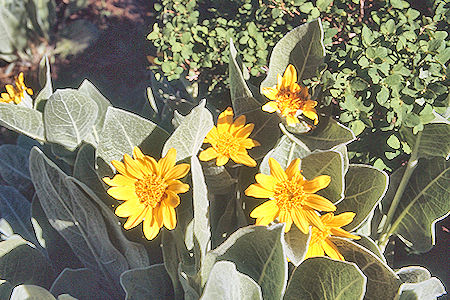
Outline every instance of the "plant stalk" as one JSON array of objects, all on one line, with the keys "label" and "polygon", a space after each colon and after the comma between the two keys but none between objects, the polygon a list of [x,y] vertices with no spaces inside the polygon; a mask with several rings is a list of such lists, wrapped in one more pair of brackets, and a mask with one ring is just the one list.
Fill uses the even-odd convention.
[{"label": "plant stalk", "polygon": [[378,244],[382,250],[384,249],[388,241],[390,236],[395,229],[390,226],[393,219],[398,206],[403,195],[407,185],[418,163],[418,150],[422,133],[423,132],[419,132],[413,149],[410,157],[406,166],[406,168],[393,199],[388,212],[387,217],[382,230]]}]

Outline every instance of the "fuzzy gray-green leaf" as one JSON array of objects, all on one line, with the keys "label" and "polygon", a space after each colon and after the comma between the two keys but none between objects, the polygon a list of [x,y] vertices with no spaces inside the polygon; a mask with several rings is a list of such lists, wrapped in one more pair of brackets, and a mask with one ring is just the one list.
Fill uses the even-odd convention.
[{"label": "fuzzy gray-green leaf", "polygon": [[283,299],[288,300],[304,299],[307,300],[323,299],[346,300],[358,300],[363,298],[366,288],[367,278],[355,264],[346,262],[336,261],[326,257],[309,258],[296,268],[291,276],[286,292]]},{"label": "fuzzy gray-green leaf", "polygon": [[303,260],[307,252],[308,247],[311,236],[310,231],[306,234],[300,231],[297,226],[292,226],[289,232],[285,233],[284,238],[285,245],[286,249],[286,255],[289,260],[295,265],[293,266],[298,266]]},{"label": "fuzzy gray-green leaf", "polygon": [[411,128],[402,128],[401,132],[412,149],[413,147],[414,149],[415,143],[419,142],[417,153],[419,158],[425,158],[440,157],[447,158],[450,154],[450,123],[430,123],[425,125],[422,131],[416,135],[414,135]]},{"label": "fuzzy gray-green leaf", "polygon": [[44,132],[44,124],[43,120],[42,113],[36,110],[29,108],[15,105],[11,103],[0,103],[0,125],[10,129],[28,136],[39,141],[45,141]]},{"label": "fuzzy gray-green leaf", "polygon": [[111,104],[107,98],[103,96],[100,92],[89,80],[85,79],[82,83],[78,89],[78,91],[85,95],[96,103],[98,107],[98,115],[95,121],[95,126],[96,134],[100,134],[103,128],[104,123],[107,110],[111,105]]},{"label": "fuzzy gray-green leaf", "polygon": [[296,68],[299,82],[317,75],[318,67],[322,64],[325,53],[325,49],[323,43],[323,31],[320,19],[316,19],[308,23],[298,26],[289,32],[277,43],[272,52],[269,64],[269,71],[265,80],[262,82],[261,87],[271,87],[277,85],[277,74],[282,75],[287,68],[288,64],[292,64]]},{"label": "fuzzy gray-green leaf", "polygon": [[346,261],[355,263],[362,271],[367,278],[367,286],[365,295],[365,299],[369,300],[374,299],[374,300],[383,299],[394,299],[398,289],[401,283],[398,277],[390,267],[371,252],[353,242],[340,238],[334,237],[330,239],[337,247],[339,251],[344,257]]},{"label": "fuzzy gray-green leaf", "polygon": [[92,131],[98,112],[98,108],[97,104],[76,90],[70,89],[65,89],[61,90],[57,90],[50,97],[45,106],[44,113],[45,134],[48,141],[60,144],[71,150],[75,149],[83,140],[87,140]]},{"label": "fuzzy gray-green leaf", "polygon": [[5,144],[0,146],[0,177],[9,185],[14,187],[24,195],[26,196],[30,195],[30,192],[32,188],[32,184],[29,172],[28,163],[29,151],[21,147],[14,145],[9,144]]},{"label": "fuzzy gray-green leaf", "polygon": [[42,287],[41,286],[33,285],[23,284],[15,287],[12,292],[10,300],[56,300],[56,298],[48,291]]},{"label": "fuzzy gray-green leaf", "polygon": [[208,109],[205,106],[207,101],[202,101],[197,107],[193,108],[189,114],[183,118],[181,123],[169,138],[164,145],[163,152],[164,156],[170,148],[175,148],[178,152],[176,157],[177,161],[182,160],[188,157],[195,156],[199,150],[207,134],[212,128],[214,126],[212,116]]},{"label": "fuzzy gray-green leaf", "polygon": [[350,165],[349,169],[345,177],[345,197],[337,206],[336,214],[338,214],[349,211],[356,213],[356,215],[351,223],[344,227],[347,231],[352,231],[365,221],[365,220],[381,200],[387,190],[389,178],[387,174],[373,167],[366,165]]},{"label": "fuzzy gray-green leaf", "polygon": [[132,113],[112,107],[108,107],[105,118],[104,126],[101,134],[97,151],[97,156],[109,164],[113,160],[122,160],[124,153],[132,154],[134,146],[139,146],[145,154],[155,157],[160,157],[163,143],[169,135],[162,129],[152,122]]},{"label": "fuzzy gray-green leaf", "polygon": [[211,299],[224,300],[239,300],[243,299],[254,300],[263,300],[262,296],[261,289],[255,281],[246,275],[243,274],[236,270],[236,266],[233,262],[225,261],[220,261],[215,263],[211,271],[203,293],[200,299],[207,300]]}]

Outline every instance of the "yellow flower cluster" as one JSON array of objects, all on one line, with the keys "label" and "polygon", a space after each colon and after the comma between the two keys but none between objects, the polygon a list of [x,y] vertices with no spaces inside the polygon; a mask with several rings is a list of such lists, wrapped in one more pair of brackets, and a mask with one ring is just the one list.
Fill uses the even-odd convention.
[{"label": "yellow flower cluster", "polygon": [[[245,191],[245,195],[257,198],[269,198],[269,200],[258,206],[249,215],[256,220],[256,225],[267,225],[276,220],[286,224],[285,233],[295,224],[306,235],[312,225],[311,238],[306,257],[322,256],[326,254],[334,259],[345,260],[336,247],[329,239],[330,235],[356,239],[360,238],[340,228],[350,223],[356,215],[350,211],[336,216],[332,213],[337,207],[327,199],[314,193],[327,187],[331,180],[330,176],[322,175],[310,180],[306,180],[299,169],[300,159],[294,159],[284,171],[275,159],[269,158],[270,175],[258,174],[255,177],[257,183],[249,186]],[[175,209],[180,203],[179,193],[186,193],[190,186],[178,180],[187,175],[190,166],[186,164],[176,165],[176,149],[170,149],[166,155],[157,162],[154,158],[145,155],[135,146],[133,153],[133,158],[125,154],[122,162],[111,161],[118,173],[112,179],[105,177],[103,181],[112,187],[107,190],[109,195],[124,202],[116,208],[115,213],[120,217],[128,218],[124,226],[125,230],[132,228],[143,222],[143,231],[146,238],[150,240],[156,237],[163,226],[170,230],[176,227],[176,216]],[[216,159],[216,166],[226,165],[230,159],[236,163],[252,167],[257,165],[256,161],[248,154],[248,150],[261,144],[257,141],[249,138],[254,128],[254,123],[246,124],[246,118],[243,114],[234,120],[233,109],[229,107],[218,116],[217,125],[210,130],[203,142],[212,145],[199,153],[199,160],[206,161]],[[270,112],[279,111],[289,124],[299,123],[297,117],[301,112],[317,124],[318,116],[314,108],[318,103],[309,99],[308,89],[296,84],[297,76],[294,66],[289,65],[283,76],[278,75],[278,85],[274,88],[264,88],[263,93],[272,101],[264,105],[262,109]],[[317,211],[330,212],[320,216]]]},{"label": "yellow flower cluster", "polygon": [[0,102],[8,103],[13,102],[18,105],[25,97],[25,92],[29,95],[33,95],[33,90],[25,85],[23,72],[20,72],[18,76],[16,77],[15,78],[15,87],[12,85],[6,85],[5,88],[7,92],[5,93],[1,93]]}]

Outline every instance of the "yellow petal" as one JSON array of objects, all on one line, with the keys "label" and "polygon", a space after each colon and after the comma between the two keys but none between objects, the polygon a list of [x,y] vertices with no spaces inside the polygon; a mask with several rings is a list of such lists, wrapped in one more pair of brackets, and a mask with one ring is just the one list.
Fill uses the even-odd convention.
[{"label": "yellow petal", "polygon": [[301,160],[298,157],[291,162],[285,171],[289,179],[290,178],[294,177],[297,174],[299,173],[299,168]]},{"label": "yellow petal", "polygon": [[114,198],[118,200],[129,200],[138,199],[138,197],[135,192],[135,187],[133,186],[121,186],[117,187],[112,187],[107,190],[107,193]]},{"label": "yellow petal", "polygon": [[304,112],[303,110],[303,115],[304,115],[308,118],[314,120],[314,122],[315,126],[318,122],[318,116],[316,112],[311,110],[305,110]]},{"label": "yellow petal", "polygon": [[117,174],[111,179],[107,177],[104,177],[103,180],[105,183],[111,186],[132,186],[134,187],[137,180],[133,178],[128,177],[120,174]]},{"label": "yellow petal", "polygon": [[254,167],[257,165],[256,161],[247,154],[246,152],[247,151],[243,152],[234,153],[230,155],[232,160],[237,163],[245,165],[250,167]]},{"label": "yellow petal", "polygon": [[283,76],[282,78],[281,74],[277,74],[277,82],[276,89],[279,90],[282,88],[283,82]]},{"label": "yellow petal", "polygon": [[[175,192],[171,190],[167,190],[166,192],[167,196],[168,197],[163,200],[167,206],[170,206],[174,208],[178,206],[180,202],[180,198]],[[190,187],[187,184],[188,188]]]},{"label": "yellow petal", "polygon": [[246,138],[240,142],[241,147],[244,147],[246,149],[250,149],[257,146],[260,146],[260,143],[258,141],[248,138]]},{"label": "yellow petal", "polygon": [[217,123],[217,128],[219,132],[229,131],[231,125],[233,122],[233,111],[231,107],[228,107],[225,111],[220,114]]},{"label": "yellow petal", "polygon": [[274,192],[272,191],[270,191],[262,187],[261,185],[257,184],[251,184],[245,191],[245,195],[256,198],[269,198],[274,196]]},{"label": "yellow petal", "polygon": [[141,204],[139,200],[130,200],[125,202],[118,206],[115,210],[115,214],[120,217],[128,217],[133,215],[137,215],[141,212],[142,212],[146,205],[142,204]]},{"label": "yellow petal", "polygon": [[350,224],[353,220],[356,214],[353,212],[345,212],[338,215],[335,215],[330,213],[332,217],[331,218],[330,220],[324,222],[327,226],[334,227],[341,227]]},{"label": "yellow petal", "polygon": [[281,167],[279,163],[273,158],[269,158],[269,164],[271,175],[280,181],[284,181],[288,179],[288,178],[285,172]]},{"label": "yellow petal", "polygon": [[244,139],[248,137],[250,135],[254,128],[254,124],[252,123],[250,123],[244,126],[244,127],[240,129],[235,133],[235,137],[241,138]]},{"label": "yellow petal", "polygon": [[309,193],[314,193],[318,191],[327,187],[331,181],[331,177],[327,175],[321,175],[309,181],[305,181],[303,185],[304,192]]},{"label": "yellow petal", "polygon": [[323,223],[320,218],[314,210],[303,210],[302,212],[303,216],[307,219],[309,224],[316,227],[320,230],[322,231],[325,230],[325,227]]},{"label": "yellow petal", "polygon": [[174,148],[170,148],[165,156],[159,160],[158,164],[161,171],[161,176],[165,177],[167,172],[172,169],[175,165],[176,161],[176,149]]},{"label": "yellow petal", "polygon": [[276,88],[268,87],[263,87],[262,90],[262,94],[268,98],[268,99],[272,100],[276,100],[278,94],[278,90]]},{"label": "yellow petal", "polygon": [[13,96],[17,93],[16,92],[13,86],[11,85],[7,85],[5,86],[6,90],[11,97],[15,97]]},{"label": "yellow petal", "polygon": [[294,125],[298,123],[299,123],[299,121],[297,117],[293,115],[290,114],[286,116],[286,121],[288,125]]},{"label": "yellow petal", "polygon": [[291,212],[291,215],[295,224],[299,229],[301,231],[305,234],[308,234],[309,230],[310,223],[309,222],[304,215],[302,210],[297,209],[293,209]]},{"label": "yellow petal", "polygon": [[284,232],[286,232],[290,231],[293,221],[290,212],[284,211],[280,211],[279,217],[279,221],[285,223],[286,225]]},{"label": "yellow petal", "polygon": [[125,167],[128,173],[132,175],[134,177],[138,179],[143,179],[144,175],[144,174],[137,161],[133,160],[128,154],[125,154],[123,159],[124,161]]},{"label": "yellow petal", "polygon": [[190,167],[190,165],[188,164],[179,164],[170,169],[165,175],[164,178],[167,180],[173,179],[177,179],[185,177],[189,171]]},{"label": "yellow petal", "polygon": [[199,155],[199,159],[202,161],[209,161],[209,160],[217,158],[219,154],[218,153],[213,147],[210,147],[205,150],[201,151]]},{"label": "yellow petal", "polygon": [[144,158],[140,161],[145,164],[146,168],[151,171],[151,173],[155,174],[160,175],[159,167],[158,164],[154,158],[149,156],[144,156]]},{"label": "yellow petal", "polygon": [[182,181],[176,180],[172,180],[167,189],[175,193],[184,193],[188,191],[189,189],[189,185],[181,182]]},{"label": "yellow petal", "polygon": [[269,223],[273,221],[275,218],[276,214],[278,214],[279,210],[275,200],[268,200],[255,208],[250,214],[250,217],[255,218],[272,217],[272,219]]},{"label": "yellow petal", "polygon": [[176,215],[175,210],[174,208],[167,205],[163,202],[162,202],[161,206],[163,217],[163,223],[166,228],[170,230],[174,229],[176,226]]},{"label": "yellow petal", "polygon": [[332,202],[325,198],[319,195],[313,194],[307,194],[307,196],[305,200],[304,199],[304,204],[308,206],[313,209],[321,211],[335,211],[336,207]]},{"label": "yellow petal", "polygon": [[273,101],[271,101],[267,103],[262,106],[262,110],[267,112],[272,113],[278,110],[278,106],[277,102]]},{"label": "yellow petal", "polygon": [[297,82],[297,73],[295,67],[292,65],[290,63],[284,73],[283,77],[284,81],[284,87],[289,89],[292,84]]},{"label": "yellow petal", "polygon": [[331,258],[338,260],[345,261],[344,257],[340,254],[337,248],[329,239],[325,239],[322,245],[326,254]]},{"label": "yellow petal", "polygon": [[140,224],[142,221],[148,210],[148,206],[145,206],[143,210],[129,217],[124,225],[124,228],[127,230],[132,228]]},{"label": "yellow petal", "polygon": [[273,176],[272,176],[259,173],[255,175],[255,177],[256,181],[264,188],[267,190],[272,191],[274,191],[277,181]]},{"label": "yellow petal", "polygon": [[331,228],[330,231],[333,234],[331,235],[347,238],[352,239],[356,239],[356,240],[360,239],[360,236],[354,235],[350,233],[343,229],[339,228]]},{"label": "yellow petal", "polygon": [[230,132],[232,133],[235,132],[240,129],[245,125],[246,119],[245,115],[241,115],[234,121],[230,128]]},{"label": "yellow petal", "polygon": [[216,161],[216,165],[218,166],[222,166],[226,164],[228,162],[229,158],[230,157],[224,156],[226,155],[219,154]]},{"label": "yellow petal", "polygon": [[144,235],[146,239],[151,240],[155,238],[158,234],[160,230],[160,227],[153,217],[152,212],[149,211],[145,216],[143,224],[143,229]]},{"label": "yellow petal", "polygon": [[220,138],[217,127],[215,126],[213,126],[213,127],[208,133],[206,137],[204,142],[207,143],[211,143],[216,141]]},{"label": "yellow petal", "polygon": [[124,163],[121,162],[116,160],[114,160],[110,162],[114,167],[118,173],[120,173],[124,175],[128,175],[131,176],[126,170]]},{"label": "yellow petal", "polygon": [[163,225],[163,217],[161,205],[157,205],[154,209],[153,207],[153,221],[157,223],[157,224],[160,229]]},{"label": "yellow petal", "polygon": [[322,242],[320,241],[321,242],[311,243],[309,244],[307,252],[304,259],[315,257],[321,257],[325,255],[322,245],[321,246]]},{"label": "yellow petal", "polygon": [[133,157],[136,159],[142,159],[144,158],[144,154],[142,152],[138,147],[134,147],[133,150]]}]

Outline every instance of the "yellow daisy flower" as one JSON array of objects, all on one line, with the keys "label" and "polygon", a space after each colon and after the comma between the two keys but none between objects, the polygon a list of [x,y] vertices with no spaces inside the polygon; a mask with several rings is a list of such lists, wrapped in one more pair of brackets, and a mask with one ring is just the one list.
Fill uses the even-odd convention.
[{"label": "yellow daisy flower", "polygon": [[233,111],[231,107],[228,107],[225,111],[220,114],[217,123],[217,127],[215,126],[210,130],[203,143],[209,143],[211,146],[199,154],[199,159],[203,161],[208,161],[217,158],[216,163],[217,166],[221,166],[226,164],[230,158],[235,162],[251,167],[256,167],[256,161],[248,155],[247,150],[260,145],[260,143],[250,138],[248,138],[254,128],[254,124],[250,123],[245,125],[246,121],[246,117],[243,115],[239,116],[233,123]]},{"label": "yellow daisy flower", "polygon": [[310,181],[306,180],[299,169],[300,159],[294,159],[284,172],[279,163],[274,158],[269,158],[269,163],[271,175],[257,174],[255,177],[257,184],[252,184],[245,191],[245,195],[257,198],[271,198],[257,207],[251,212],[250,216],[256,219],[256,225],[267,225],[278,218],[279,222],[286,222],[285,232],[289,231],[293,222],[303,233],[308,234],[310,224],[324,230],[325,229],[316,211],[335,211],[336,207],[327,199],[314,193],[328,186],[331,180],[330,176],[324,175],[319,176]]},{"label": "yellow daisy flower", "polygon": [[282,116],[286,118],[288,125],[299,123],[297,116],[303,113],[308,118],[314,120],[314,125],[318,124],[318,116],[314,107],[317,105],[317,101],[310,100],[307,87],[301,87],[297,82],[297,75],[295,67],[290,64],[285,71],[283,77],[278,73],[276,87],[265,87],[262,89],[262,93],[271,100],[261,108],[265,111],[271,113],[278,111]]},{"label": "yellow daisy flower", "polygon": [[352,222],[355,215],[353,212],[346,212],[335,216],[333,213],[328,213],[320,217],[323,224],[323,229],[313,227],[311,231],[311,238],[305,259],[307,258],[324,256],[325,254],[334,259],[344,261],[344,257],[339,252],[336,246],[330,241],[329,237],[333,235],[335,236],[353,239],[360,239],[360,237],[352,234],[339,227],[344,226]]},{"label": "yellow daisy flower", "polygon": [[111,179],[107,177],[103,178],[104,182],[112,187],[107,190],[107,193],[116,199],[126,201],[116,208],[115,214],[120,217],[128,218],[123,227],[128,230],[143,222],[143,230],[145,237],[149,240],[155,238],[163,226],[170,230],[174,229],[176,225],[176,216],[175,209],[180,203],[179,193],[186,193],[189,189],[189,185],[181,182],[179,179],[187,175],[190,168],[189,164],[183,164],[175,165],[176,161],[176,150],[172,147],[165,156],[157,162],[154,158],[144,155],[138,147],[135,147],[133,151],[133,158],[126,153],[123,158],[123,163],[115,160],[111,162],[116,169],[118,173]]},{"label": "yellow daisy flower", "polygon": [[23,72],[20,72],[18,76],[16,77],[15,78],[15,82],[16,88],[12,85],[6,85],[5,88],[7,92],[5,93],[1,93],[0,102],[4,102],[9,103],[14,101],[17,105],[18,104],[24,99],[26,93],[30,95],[33,95],[33,90],[25,86]]}]

